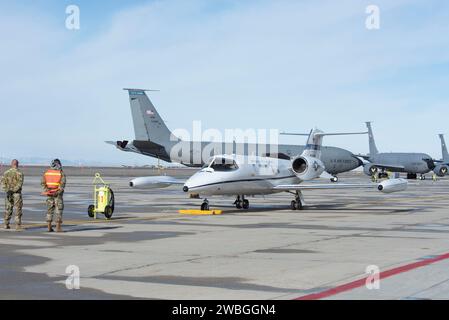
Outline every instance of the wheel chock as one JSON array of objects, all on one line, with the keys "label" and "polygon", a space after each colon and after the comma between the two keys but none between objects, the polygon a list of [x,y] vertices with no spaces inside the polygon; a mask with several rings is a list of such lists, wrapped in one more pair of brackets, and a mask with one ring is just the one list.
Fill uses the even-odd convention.
[{"label": "wheel chock", "polygon": [[188,210],[179,210],[180,215],[181,214],[192,215],[218,215],[222,214],[222,210],[200,210],[190,209]]}]

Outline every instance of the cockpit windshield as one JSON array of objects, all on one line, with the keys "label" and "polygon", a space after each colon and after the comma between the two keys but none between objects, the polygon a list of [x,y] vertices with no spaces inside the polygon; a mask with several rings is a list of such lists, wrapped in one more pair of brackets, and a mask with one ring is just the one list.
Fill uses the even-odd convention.
[{"label": "cockpit windshield", "polygon": [[202,169],[207,168],[210,166],[214,159],[215,158],[209,158],[204,164],[202,167]]},{"label": "cockpit windshield", "polygon": [[210,166],[210,168],[214,169],[216,171],[231,171],[239,169],[235,161],[231,159],[225,158],[215,158],[213,162]]}]

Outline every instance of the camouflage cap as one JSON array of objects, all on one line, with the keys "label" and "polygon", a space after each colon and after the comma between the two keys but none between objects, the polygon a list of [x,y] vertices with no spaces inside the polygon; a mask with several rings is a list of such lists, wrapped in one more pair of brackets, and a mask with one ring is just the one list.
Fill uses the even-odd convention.
[{"label": "camouflage cap", "polygon": [[62,167],[61,161],[59,159],[55,159],[53,160],[52,160],[51,164],[51,168],[56,170],[60,170]]}]

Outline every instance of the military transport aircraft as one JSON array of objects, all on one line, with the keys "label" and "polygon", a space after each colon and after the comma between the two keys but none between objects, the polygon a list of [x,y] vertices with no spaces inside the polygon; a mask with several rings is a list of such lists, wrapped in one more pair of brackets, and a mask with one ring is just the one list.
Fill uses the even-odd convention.
[{"label": "military transport aircraft", "polygon": [[[406,190],[408,184],[407,180],[399,178],[385,180],[379,183],[355,184],[331,183],[326,184],[310,182],[322,176],[326,169],[321,159],[321,148],[323,137],[327,135],[338,135],[336,134],[327,134],[317,129],[313,129],[308,138],[306,147],[302,153],[291,160],[256,156],[232,155],[215,155],[204,167],[194,174],[184,183],[183,191],[190,194],[198,195],[204,199],[200,210],[209,210],[209,202],[206,197],[217,195],[225,195],[236,196],[235,204],[237,208],[249,209],[249,201],[244,196],[257,195],[265,195],[282,192],[294,193],[295,197],[290,204],[292,210],[300,210],[304,208],[305,203],[302,191],[311,189],[374,188],[383,193],[389,193]],[[167,186],[184,182],[170,177],[163,176],[161,177],[143,177],[132,180],[129,185],[135,188],[142,187],[146,188]]]},{"label": "military transport aircraft", "polygon": [[371,176],[378,174],[379,178],[386,177],[387,175],[386,171],[407,173],[407,179],[416,179],[419,173],[421,179],[425,179],[424,173],[425,174],[435,169],[436,165],[432,157],[424,153],[400,153],[396,152],[388,153],[379,153],[375,142],[371,125],[371,122],[366,122],[368,130],[369,142],[369,155],[359,155],[364,159],[368,161],[369,163],[364,164],[364,173]]},{"label": "military transport aircraft", "polygon": [[[259,148],[267,151],[261,156],[273,157],[288,160],[304,151],[305,146],[280,144],[276,145],[256,145],[248,143],[224,142],[206,142],[184,141],[173,135],[164,122],[145,92],[152,90],[134,89],[123,89],[128,91],[135,134],[135,141],[107,141],[107,143],[115,145],[119,150],[138,153],[160,159],[169,162],[174,162],[193,167],[202,167],[209,157],[225,153],[232,154],[251,155],[250,151]],[[322,161],[333,182],[337,181],[337,174],[353,170],[364,163],[351,152],[337,147],[322,146]],[[210,150],[210,154],[203,160],[201,156],[205,150]]]}]

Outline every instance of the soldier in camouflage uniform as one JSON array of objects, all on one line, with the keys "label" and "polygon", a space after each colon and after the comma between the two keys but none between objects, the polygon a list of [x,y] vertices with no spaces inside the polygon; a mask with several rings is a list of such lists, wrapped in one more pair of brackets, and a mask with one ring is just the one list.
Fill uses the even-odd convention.
[{"label": "soldier in camouflage uniform", "polygon": [[6,193],[5,205],[4,226],[5,229],[10,229],[10,222],[13,212],[14,206],[16,210],[15,220],[17,232],[22,230],[21,225],[23,200],[22,199],[22,188],[24,180],[24,176],[22,172],[18,169],[20,163],[16,160],[11,161],[11,168],[5,172],[1,180],[1,184],[2,188]]},{"label": "soldier in camouflage uniform", "polygon": [[47,212],[46,219],[48,227],[48,232],[53,232],[53,228],[52,224],[54,215],[56,212],[56,232],[62,232],[61,226],[64,206],[63,197],[64,191],[66,183],[66,177],[62,169],[61,163],[59,159],[54,159],[51,164],[51,168],[45,172],[42,179],[41,184],[44,190],[44,193],[47,197],[46,203],[47,205]]}]

